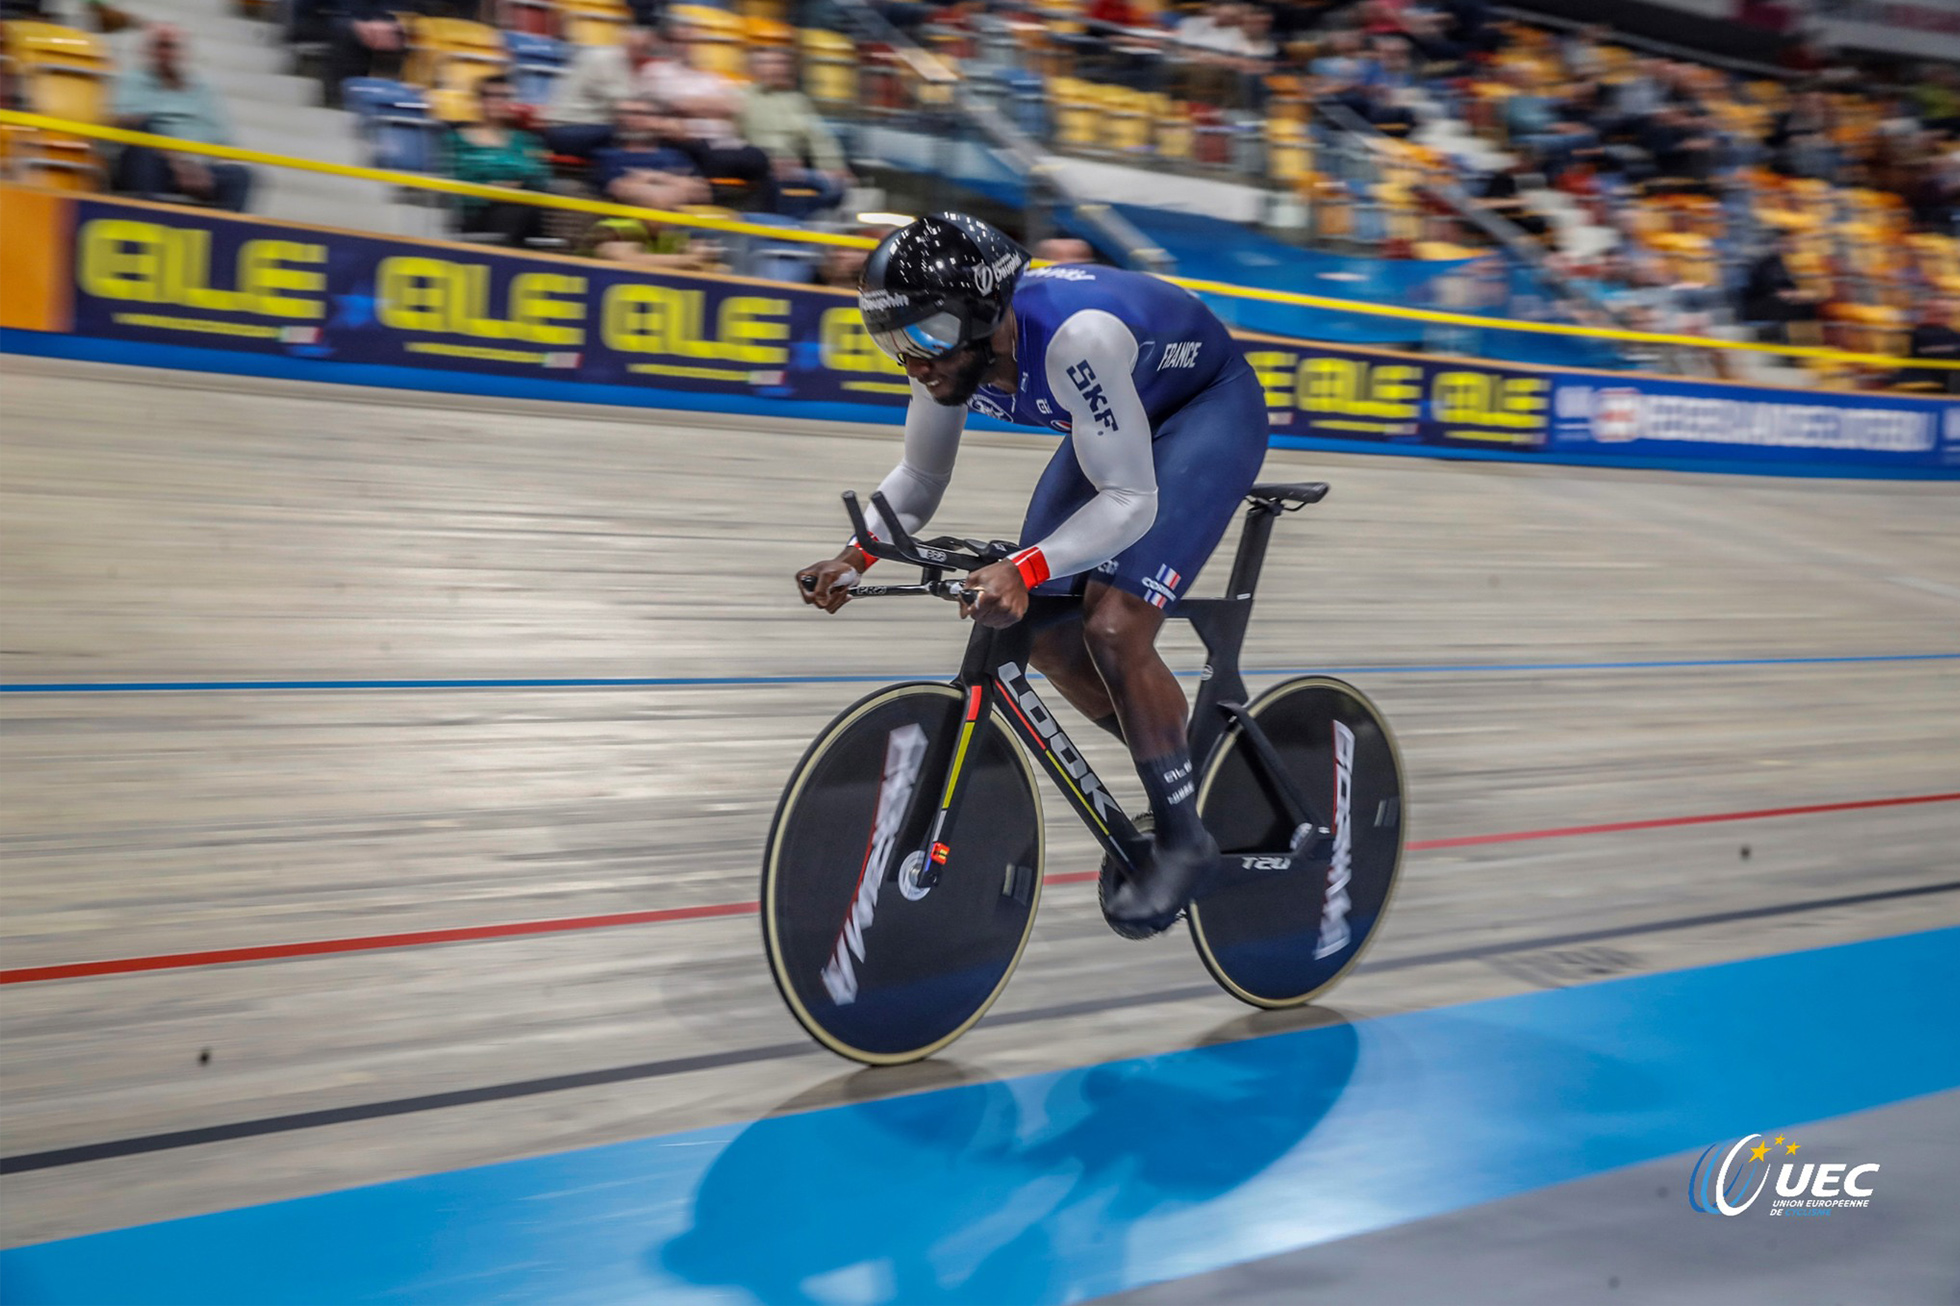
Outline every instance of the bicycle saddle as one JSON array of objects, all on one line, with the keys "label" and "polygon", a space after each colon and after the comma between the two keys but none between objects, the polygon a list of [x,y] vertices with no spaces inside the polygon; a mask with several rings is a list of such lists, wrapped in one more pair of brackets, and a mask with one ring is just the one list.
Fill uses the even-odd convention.
[{"label": "bicycle saddle", "polygon": [[1318,502],[1326,496],[1330,487],[1322,482],[1304,483],[1269,483],[1255,484],[1248,493],[1247,498],[1254,502],[1262,502],[1287,508],[1296,508]]}]

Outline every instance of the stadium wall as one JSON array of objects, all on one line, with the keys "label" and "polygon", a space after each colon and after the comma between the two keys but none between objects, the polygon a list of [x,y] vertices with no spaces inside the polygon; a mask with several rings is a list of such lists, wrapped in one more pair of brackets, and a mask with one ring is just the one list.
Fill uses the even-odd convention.
[{"label": "stadium wall", "polygon": [[[902,373],[870,343],[848,292],[724,277],[654,276],[598,262],[303,227],[199,210],[0,186],[0,352],[479,395],[819,419],[899,421],[909,391]],[[1960,402],[1893,395],[1800,391],[1345,347],[1245,333],[1239,338],[1266,390],[1273,443],[1286,447],[1779,474],[1960,479]]]}]

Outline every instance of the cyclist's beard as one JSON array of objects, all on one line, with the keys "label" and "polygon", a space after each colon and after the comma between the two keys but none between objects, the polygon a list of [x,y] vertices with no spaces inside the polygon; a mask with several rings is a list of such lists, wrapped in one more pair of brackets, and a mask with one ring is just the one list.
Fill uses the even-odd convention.
[{"label": "cyclist's beard", "polygon": [[994,350],[986,343],[965,346],[959,353],[960,367],[949,379],[950,390],[946,398],[936,400],[941,406],[963,407],[972,399],[995,358]]}]

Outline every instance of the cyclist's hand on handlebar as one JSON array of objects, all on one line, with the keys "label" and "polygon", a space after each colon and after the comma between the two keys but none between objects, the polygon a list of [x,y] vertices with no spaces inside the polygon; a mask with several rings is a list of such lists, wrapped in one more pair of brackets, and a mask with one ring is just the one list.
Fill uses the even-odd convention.
[{"label": "cyclist's hand on handlebar", "polygon": [[859,569],[848,559],[842,556],[813,564],[796,573],[797,592],[802,601],[834,614],[851,599],[850,588],[860,577]]},{"label": "cyclist's hand on handlebar", "polygon": [[967,588],[975,595],[970,601],[962,600],[962,613],[991,628],[1005,628],[1021,620],[1028,607],[1029,595],[1020,572],[1011,562],[990,563],[974,571],[967,580]]}]

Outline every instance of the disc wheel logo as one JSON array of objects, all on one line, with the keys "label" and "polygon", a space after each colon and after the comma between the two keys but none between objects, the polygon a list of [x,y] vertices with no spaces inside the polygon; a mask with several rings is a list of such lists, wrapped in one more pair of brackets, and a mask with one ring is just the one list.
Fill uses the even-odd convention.
[{"label": "disc wheel logo", "polygon": [[1750,1149],[1760,1134],[1751,1134],[1725,1148],[1721,1142],[1710,1146],[1702,1155],[1691,1174],[1689,1200],[1693,1209],[1700,1213],[1733,1217],[1740,1215],[1753,1204],[1768,1181],[1770,1168],[1764,1157],[1766,1149]]}]

